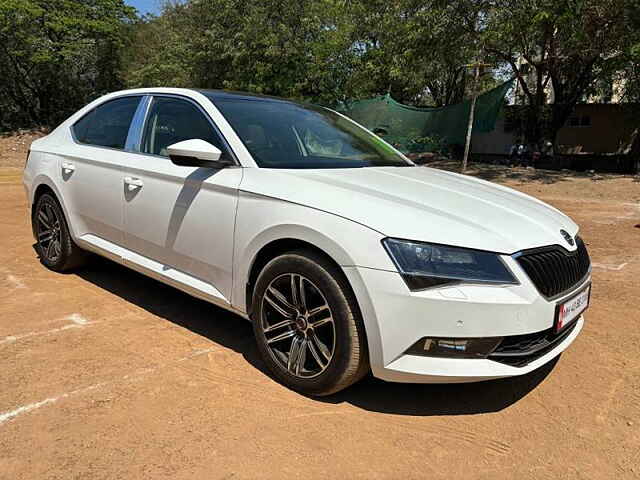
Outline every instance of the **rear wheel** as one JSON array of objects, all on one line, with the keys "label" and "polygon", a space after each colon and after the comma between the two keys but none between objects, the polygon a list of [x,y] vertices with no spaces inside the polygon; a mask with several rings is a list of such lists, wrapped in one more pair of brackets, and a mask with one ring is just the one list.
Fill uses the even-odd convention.
[{"label": "rear wheel", "polygon": [[32,219],[34,234],[36,238],[36,248],[42,264],[54,271],[60,272],[72,269],[83,264],[86,258],[86,253],[77,246],[71,237],[63,212],[57,200],[48,192],[39,197],[34,208]]},{"label": "rear wheel", "polygon": [[297,391],[312,395],[327,395],[344,389],[364,376],[368,370],[368,359],[364,329],[355,300],[341,271],[325,258],[310,251],[297,251],[282,255],[270,261],[259,275],[253,295],[253,325],[259,350],[266,364],[280,382]]}]

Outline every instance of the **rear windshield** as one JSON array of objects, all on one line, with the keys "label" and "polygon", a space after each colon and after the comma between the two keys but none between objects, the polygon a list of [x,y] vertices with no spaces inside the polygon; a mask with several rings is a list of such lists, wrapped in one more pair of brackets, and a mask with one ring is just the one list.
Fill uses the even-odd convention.
[{"label": "rear windshield", "polygon": [[334,112],[324,108],[290,102],[255,99],[231,98],[211,98],[217,107],[232,126],[259,166],[265,168],[350,168],[384,166],[410,166],[411,164],[379,138]]}]

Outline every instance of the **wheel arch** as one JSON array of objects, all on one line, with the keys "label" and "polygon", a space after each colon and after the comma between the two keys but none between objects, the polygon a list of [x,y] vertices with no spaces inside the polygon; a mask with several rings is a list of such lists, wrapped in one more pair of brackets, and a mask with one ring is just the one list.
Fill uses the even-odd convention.
[{"label": "wheel arch", "polygon": [[342,266],[353,264],[350,257],[342,247],[327,237],[314,230],[299,226],[288,226],[265,231],[254,240],[246,251],[252,252],[247,256],[251,259],[241,271],[241,280],[244,288],[241,300],[244,304],[244,309],[250,318],[251,312],[251,302],[256,279],[266,264],[272,259],[289,251],[304,249],[311,251],[321,256],[334,265],[342,275],[344,281],[357,303],[353,288],[343,271]]},{"label": "wheel arch", "polygon": [[[294,237],[282,237],[271,241],[265,244],[258,250],[251,263],[245,286],[245,295],[244,299],[248,319],[253,322],[252,313],[252,298],[257,279],[260,273],[270,260],[278,256],[291,251],[307,250],[327,260],[335,269],[340,278],[336,280],[345,287],[345,293],[352,306],[352,310],[356,317],[355,321],[362,326],[362,342],[361,347],[363,354],[366,358],[366,371],[370,371],[370,351],[371,347],[369,337],[368,326],[363,314],[363,309],[349,278],[338,261],[324,249],[309,241]],[[379,336],[376,326],[374,334]]]},{"label": "wheel arch", "polygon": [[31,212],[31,216],[33,217],[35,209],[35,205],[38,200],[43,194],[48,193],[54,196],[61,208],[64,215],[67,226],[74,241],[76,237],[74,227],[69,221],[69,215],[67,211],[60,192],[53,181],[47,175],[39,175],[34,179],[33,184],[36,187],[31,189],[31,198],[29,199]]},{"label": "wheel arch", "polygon": [[59,202],[58,196],[51,186],[46,183],[41,183],[35,188],[33,196],[32,207],[34,207],[38,200],[43,194],[48,193],[52,194]]}]

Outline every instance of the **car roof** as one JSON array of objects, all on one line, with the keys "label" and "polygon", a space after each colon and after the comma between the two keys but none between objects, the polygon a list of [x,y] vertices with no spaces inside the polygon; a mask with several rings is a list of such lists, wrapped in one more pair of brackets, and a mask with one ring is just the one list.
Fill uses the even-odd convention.
[{"label": "car roof", "polygon": [[143,88],[130,89],[113,92],[107,96],[113,97],[134,94],[192,94],[195,92],[203,95],[212,100],[229,99],[256,100],[280,102],[291,102],[295,103],[295,100],[288,99],[274,96],[265,95],[254,93],[214,89],[179,88],[165,87],[147,87]]},{"label": "car roof", "polygon": [[200,95],[205,97],[214,104],[219,100],[227,100],[234,99],[248,101],[257,101],[299,105],[309,105],[305,102],[285,98],[254,93],[234,91],[230,90],[208,89],[184,88],[162,87],[147,87],[143,88],[129,89],[112,92],[96,100],[96,102],[101,102],[123,96],[130,95],[142,95],[165,94],[183,95],[193,98]]},{"label": "car roof", "polygon": [[268,101],[292,103],[298,103],[293,100],[279,97],[260,94],[227,90],[207,89],[193,89],[193,90],[202,94],[214,101],[217,100],[230,99],[249,100]]}]

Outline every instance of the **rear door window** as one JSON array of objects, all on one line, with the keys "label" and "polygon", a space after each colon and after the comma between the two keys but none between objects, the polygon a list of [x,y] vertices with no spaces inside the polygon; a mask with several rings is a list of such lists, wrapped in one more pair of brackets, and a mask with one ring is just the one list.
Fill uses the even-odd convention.
[{"label": "rear door window", "polygon": [[75,123],[72,128],[75,137],[78,142],[85,144],[118,149],[124,149],[130,125],[141,98],[139,95],[115,99],[101,104]]}]

